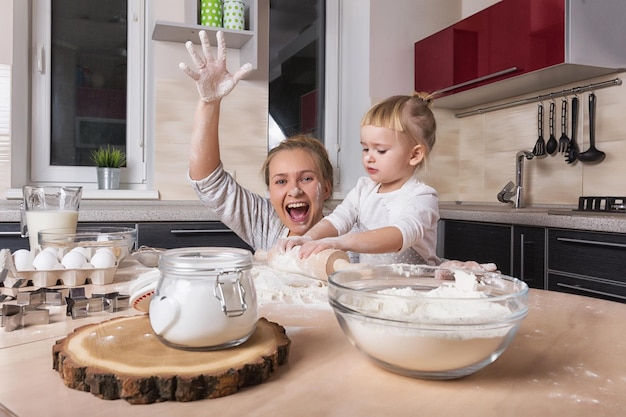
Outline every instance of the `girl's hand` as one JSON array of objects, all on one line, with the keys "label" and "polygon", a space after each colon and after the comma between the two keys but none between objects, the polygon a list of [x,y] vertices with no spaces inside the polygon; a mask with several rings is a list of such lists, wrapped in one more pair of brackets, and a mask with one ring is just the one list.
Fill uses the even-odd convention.
[{"label": "girl's hand", "polygon": [[455,268],[471,270],[475,271],[496,272],[497,268],[496,264],[492,263],[487,263],[479,264],[478,262],[472,261],[446,260],[439,265],[440,267]]},{"label": "girl's hand", "polygon": [[223,31],[217,31],[217,59],[214,58],[211,52],[208,36],[205,31],[200,31],[199,35],[201,42],[203,54],[202,55],[196,51],[191,41],[186,41],[186,47],[197,69],[195,72],[184,63],[180,63],[179,66],[185,73],[195,80],[201,99],[206,102],[211,102],[220,100],[229,93],[235,87],[239,80],[243,78],[252,70],[252,66],[248,63],[244,65],[234,74],[230,74],[226,67],[226,49]]},{"label": "girl's hand", "polygon": [[346,250],[343,240],[340,235],[340,237],[332,237],[313,240],[307,243],[304,243],[300,249],[300,258],[307,258],[312,255],[316,254],[324,250],[329,249]]},{"label": "girl's hand", "polygon": [[293,247],[297,246],[301,246],[306,243],[312,241],[310,237],[306,236],[294,236],[292,237],[282,238],[277,241],[275,247],[278,253],[283,254],[288,251],[290,251]]}]

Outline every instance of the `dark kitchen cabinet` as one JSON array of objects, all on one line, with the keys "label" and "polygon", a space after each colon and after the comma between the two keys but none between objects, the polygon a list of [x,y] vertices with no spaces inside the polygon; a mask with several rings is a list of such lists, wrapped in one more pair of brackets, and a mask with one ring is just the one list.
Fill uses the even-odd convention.
[{"label": "dark kitchen cabinet", "polygon": [[511,269],[511,226],[506,225],[450,220],[445,220],[444,227],[444,258],[463,261],[472,260],[481,263],[495,263],[503,274],[510,275]]},{"label": "dark kitchen cabinet", "polygon": [[0,248],[5,249],[10,249],[11,252],[21,249],[29,249],[29,242],[28,238],[22,238],[20,230],[20,223],[15,223],[0,223]]},{"label": "dark kitchen cabinet", "polygon": [[558,229],[548,229],[548,264],[547,273],[548,289],[622,302],[626,302],[626,277],[624,273],[626,269],[626,235],[620,234]]},{"label": "dark kitchen cabinet", "polygon": [[[620,21],[626,13],[626,3],[621,0],[607,0],[600,2],[587,2],[583,0],[503,0],[415,43],[415,91],[440,92],[438,104],[442,107],[461,108],[527,93],[618,71],[626,62],[626,54],[620,44]],[[473,96],[458,94],[463,92],[488,85],[492,86]],[[514,78],[519,82],[503,84],[498,82]],[[458,97],[442,100],[451,94]],[[525,80],[520,75],[528,75]]]},{"label": "dark kitchen cabinet", "polygon": [[169,249],[184,247],[202,247],[206,246],[219,247],[236,247],[251,250],[253,249],[241,239],[231,230],[220,222],[214,221],[209,222],[143,222],[138,224],[138,245]]},{"label": "dark kitchen cabinet", "polygon": [[[230,229],[220,222],[214,221],[207,222],[151,222],[129,223],[105,222],[79,222],[78,227],[92,227],[111,226],[137,228],[137,247],[144,245],[154,247],[169,249],[183,247],[218,246],[243,248],[253,250]],[[13,252],[19,249],[29,249],[28,239],[20,237],[20,223],[0,223],[0,247],[9,249]]]},{"label": "dark kitchen cabinet", "polygon": [[534,227],[513,225],[512,262],[512,276],[516,277],[524,281],[532,288],[545,289],[546,255],[546,229],[543,227]]},{"label": "dark kitchen cabinet", "polygon": [[[29,249],[29,238],[21,238],[20,223],[14,222],[10,222],[8,223],[0,223],[0,248],[8,248],[12,252],[21,249]],[[77,227],[95,227],[110,226],[136,228],[136,223],[120,223],[98,222],[79,222]]]},{"label": "dark kitchen cabinet", "polygon": [[472,260],[481,263],[488,263],[493,262],[503,274],[512,276],[523,280],[532,288],[545,288],[545,228],[524,226],[445,220],[444,225],[443,239],[444,257],[448,259],[461,260]]}]

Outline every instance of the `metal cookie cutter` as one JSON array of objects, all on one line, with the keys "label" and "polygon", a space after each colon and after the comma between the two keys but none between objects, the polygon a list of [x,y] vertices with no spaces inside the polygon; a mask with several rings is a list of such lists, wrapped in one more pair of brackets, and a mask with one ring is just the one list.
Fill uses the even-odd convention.
[{"label": "metal cookie cutter", "polygon": [[66,315],[70,316],[74,319],[86,317],[93,313],[106,311],[112,313],[129,307],[129,295],[121,295],[117,292],[113,292],[105,294],[93,294],[92,298],[87,298],[85,294],[85,289],[81,287],[70,288],[69,297],[66,298],[67,306]]},{"label": "metal cookie cutter", "polygon": [[43,304],[54,306],[59,306],[64,304],[63,293],[63,289],[52,289],[43,287],[33,291],[23,292],[19,292],[16,297],[16,301],[18,305],[30,305],[36,307]]},{"label": "metal cookie cutter", "polygon": [[49,324],[49,311],[45,309],[40,309],[34,306],[26,305],[18,305],[6,304],[2,306],[2,319],[0,325],[5,328],[5,332],[10,332],[20,327],[24,327],[30,325]]},{"label": "metal cookie cutter", "polygon": [[63,305],[63,299],[61,290],[44,288],[40,288],[35,291],[17,293],[16,300],[17,304],[4,304],[2,307],[2,315],[1,326],[4,327],[6,332],[12,331],[20,327],[31,325],[48,324],[50,320],[49,318],[50,312],[41,306],[50,305]]},{"label": "metal cookie cutter", "polygon": [[111,292],[104,294],[93,294],[91,298],[101,298],[103,305],[103,310],[111,313],[123,310],[129,308],[130,295],[123,295],[118,292]]}]

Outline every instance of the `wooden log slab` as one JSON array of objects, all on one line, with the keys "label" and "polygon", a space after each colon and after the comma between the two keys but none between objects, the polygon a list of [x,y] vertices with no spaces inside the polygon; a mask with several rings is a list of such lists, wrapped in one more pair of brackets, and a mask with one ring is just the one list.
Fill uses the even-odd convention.
[{"label": "wooden log slab", "polygon": [[53,346],[53,368],[60,373],[65,385],[71,388],[89,392],[98,397],[110,400],[122,398],[132,404],[146,404],[165,401],[179,401],[184,402],[225,396],[235,393],[241,388],[262,383],[288,360],[290,342],[283,327],[264,318],[259,319],[255,332],[246,342],[236,347],[214,351],[188,351],[169,347],[162,343],[153,332],[147,315],[114,319],[80,327]]}]

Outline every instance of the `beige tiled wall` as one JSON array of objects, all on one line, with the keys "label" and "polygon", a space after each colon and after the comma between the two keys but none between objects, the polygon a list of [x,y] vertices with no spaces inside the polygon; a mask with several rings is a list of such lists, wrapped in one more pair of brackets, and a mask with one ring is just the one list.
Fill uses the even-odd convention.
[{"label": "beige tiled wall", "polygon": [[[189,155],[189,145],[198,93],[188,80],[163,79],[158,81],[156,91],[155,168],[155,183],[162,200],[177,200],[198,199],[186,180]],[[243,80],[222,102],[220,117],[220,139],[221,157],[226,169],[234,173],[239,182],[251,189],[263,194],[265,187],[260,172],[261,166],[267,153],[267,88],[257,83]]]},{"label": "beige tiled wall", "polygon": [[[463,118],[456,118],[453,111],[436,109],[438,128],[437,142],[431,159],[422,175],[423,180],[437,189],[442,201],[497,202],[496,195],[507,182],[515,179],[515,154],[522,149],[531,150],[537,138],[537,103],[525,105]],[[626,156],[626,85],[621,85],[597,90],[596,139],[598,148],[607,154],[606,159],[597,165],[587,165],[577,162],[568,166],[561,154],[525,161],[525,199],[528,204],[576,204],[579,195],[626,195],[626,183],[623,179],[624,163]],[[196,196],[188,185],[185,177],[189,153],[189,141],[197,96],[195,89],[189,87],[189,80],[160,79],[156,87],[156,109],[155,164],[156,186],[163,200],[195,200]],[[261,193],[266,189],[259,171],[267,151],[266,137],[267,121],[267,88],[260,83],[248,83],[244,80],[223,102],[221,128],[222,158],[227,169],[235,172],[236,177],[247,187]],[[581,93],[580,119],[577,142],[583,151],[588,148],[588,93]],[[0,189],[9,189],[10,171],[8,137],[0,138],[0,175]],[[614,75],[533,93],[537,95],[615,78]],[[546,113],[545,136],[548,137],[547,108],[549,103],[545,101]],[[560,115],[560,98],[557,98],[557,120]],[[560,136],[560,127],[558,122],[555,130]],[[616,75],[623,80],[626,72]]]},{"label": "beige tiled wall", "polygon": [[[515,180],[515,155],[520,150],[532,150],[538,137],[537,126],[537,102],[458,119],[451,110],[436,109],[438,125],[438,139],[428,170],[422,174],[422,179],[437,189],[442,201],[497,202],[496,195],[507,182]],[[579,195],[603,195],[626,196],[626,183],[622,175],[626,150],[626,85],[620,85],[596,90],[597,103],[596,114],[596,147],[607,154],[603,162],[594,165],[577,162],[568,165],[561,153],[524,161],[524,176],[525,200],[527,204],[577,204]],[[582,151],[589,147],[588,92],[579,94],[580,104],[578,131],[578,144]],[[617,77],[623,79],[626,73],[621,73],[534,93],[530,96],[537,96],[612,79]],[[544,101],[544,139],[549,138],[548,121],[549,101]],[[555,101],[557,105],[555,127],[557,139],[560,135],[560,110],[561,98],[557,97]]]}]

